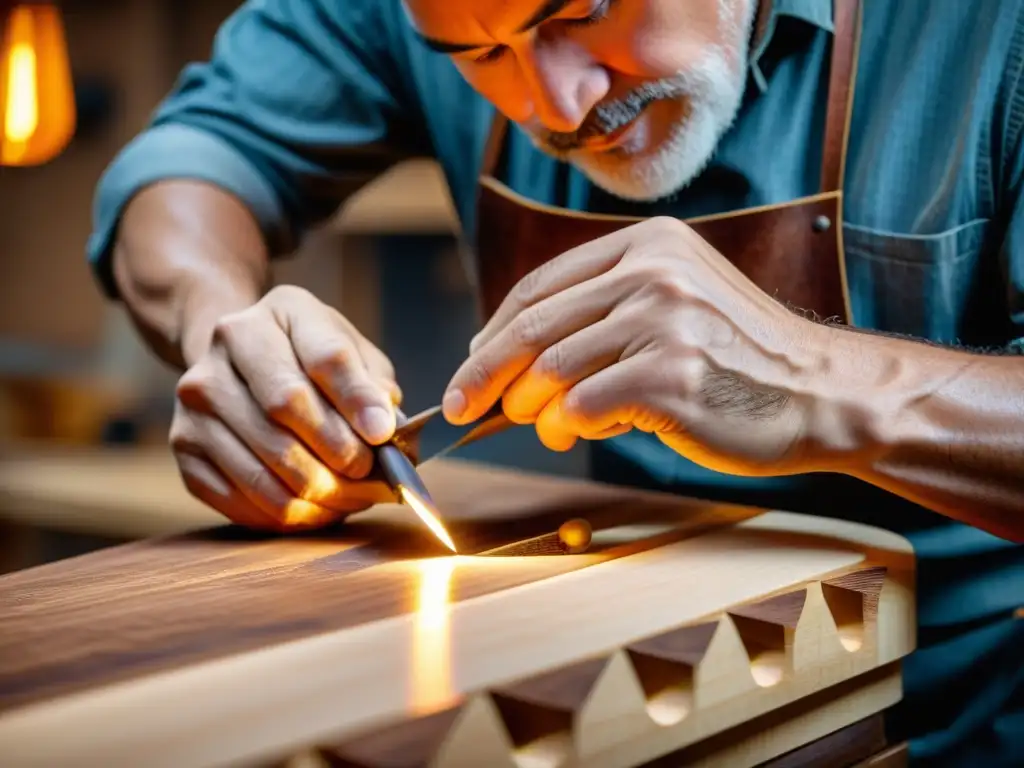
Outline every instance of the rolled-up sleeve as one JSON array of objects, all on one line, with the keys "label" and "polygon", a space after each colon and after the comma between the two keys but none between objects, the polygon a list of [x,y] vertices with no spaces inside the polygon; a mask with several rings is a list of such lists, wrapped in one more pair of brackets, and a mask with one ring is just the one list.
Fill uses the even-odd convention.
[{"label": "rolled-up sleeve", "polygon": [[193,179],[215,184],[241,199],[259,223],[273,257],[294,250],[305,230],[332,214],[348,196],[403,157],[430,154],[428,138],[393,51],[401,43],[395,25],[402,22],[395,2],[388,0],[248,0],[219,29],[209,60],[185,67],[171,93],[160,103],[146,129],[119,152],[100,179],[93,203],[93,227],[86,254],[108,296],[117,297],[110,266],[110,253],[122,213],[129,200],[146,186],[167,179]]}]

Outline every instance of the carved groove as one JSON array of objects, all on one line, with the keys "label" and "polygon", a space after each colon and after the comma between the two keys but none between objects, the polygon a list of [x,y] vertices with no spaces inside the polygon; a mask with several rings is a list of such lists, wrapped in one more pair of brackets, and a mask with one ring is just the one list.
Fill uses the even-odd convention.
[{"label": "carved groove", "polygon": [[492,696],[513,744],[517,750],[517,764],[524,766],[552,766],[560,764],[572,751],[572,737],[575,718],[584,706],[607,663],[608,658],[596,658],[534,676],[492,691]]},{"label": "carved groove", "polygon": [[775,686],[782,681],[791,665],[788,652],[792,644],[795,630],[802,614],[806,598],[806,589],[801,589],[755,603],[733,609],[728,612],[735,624],[748,655],[751,673],[757,685],[765,688]]},{"label": "carved groove", "polygon": [[[868,669],[873,669],[872,646],[864,642],[864,628],[876,623],[886,568],[871,566],[819,582],[753,603],[733,607],[713,620],[687,625],[634,642],[609,656],[590,659],[498,686],[478,696],[473,723],[465,715],[467,704],[393,726],[320,752],[335,768],[465,768],[484,764],[498,768],[552,768],[587,765],[590,756],[598,756],[620,743],[616,739],[636,742],[653,729],[678,734],[682,746],[690,721],[701,716],[702,707],[735,701],[739,707],[762,689],[786,684],[803,673],[818,674],[831,658],[827,638],[835,639],[827,611],[837,628],[842,646]],[[800,648],[801,666],[793,666],[794,647]],[[462,746],[462,760],[456,755],[455,743],[486,746]]]},{"label": "carved groove", "polygon": [[454,724],[461,710],[461,705],[432,715],[407,720],[382,729],[334,749],[327,748],[321,749],[321,754],[333,768],[411,768],[429,765]]},{"label": "carved groove", "polygon": [[835,578],[823,581],[821,585],[824,597],[835,622],[843,648],[850,652],[856,652],[864,647],[867,635],[877,621],[878,607],[881,591],[886,575],[886,567],[878,566],[851,572]]},{"label": "carved groove", "polygon": [[647,713],[656,724],[663,726],[674,725],[682,721],[693,709],[694,693],[694,671],[703,659],[718,625],[714,622],[681,628],[635,643],[627,648],[632,663],[647,700]]}]

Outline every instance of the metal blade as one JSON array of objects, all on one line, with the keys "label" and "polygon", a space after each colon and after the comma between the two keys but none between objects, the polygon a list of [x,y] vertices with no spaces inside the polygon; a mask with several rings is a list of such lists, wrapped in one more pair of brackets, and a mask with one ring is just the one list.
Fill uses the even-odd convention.
[{"label": "metal blade", "polygon": [[479,419],[467,425],[452,425],[444,418],[441,406],[435,406],[403,421],[400,415],[400,425],[391,441],[417,466],[430,459],[445,455],[458,448],[488,436],[496,434],[514,425],[505,415],[500,401]]}]

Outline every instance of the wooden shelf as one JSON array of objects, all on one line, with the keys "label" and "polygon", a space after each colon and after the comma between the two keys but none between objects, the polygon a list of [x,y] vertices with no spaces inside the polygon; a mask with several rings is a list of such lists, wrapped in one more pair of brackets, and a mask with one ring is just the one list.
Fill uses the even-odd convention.
[{"label": "wooden shelf", "polygon": [[438,164],[428,160],[417,160],[400,164],[364,188],[340,210],[334,224],[340,233],[358,235],[417,234],[457,234],[460,230],[460,224],[443,174]]}]

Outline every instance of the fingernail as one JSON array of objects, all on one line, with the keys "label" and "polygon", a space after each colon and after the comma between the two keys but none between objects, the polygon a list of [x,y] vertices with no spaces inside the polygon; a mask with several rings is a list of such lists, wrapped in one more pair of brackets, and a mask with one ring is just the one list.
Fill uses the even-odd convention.
[{"label": "fingernail", "polygon": [[471,340],[469,346],[469,350],[471,354],[475,352],[479,344],[480,334],[476,334]]},{"label": "fingernail", "polygon": [[383,408],[379,406],[372,406],[361,410],[357,417],[357,427],[367,440],[374,442],[383,441],[389,437],[393,428],[393,420],[390,414]]},{"label": "fingernail", "polygon": [[458,419],[465,411],[467,406],[465,397],[461,390],[455,389],[448,391],[443,398],[442,407],[444,415],[448,420]]}]

